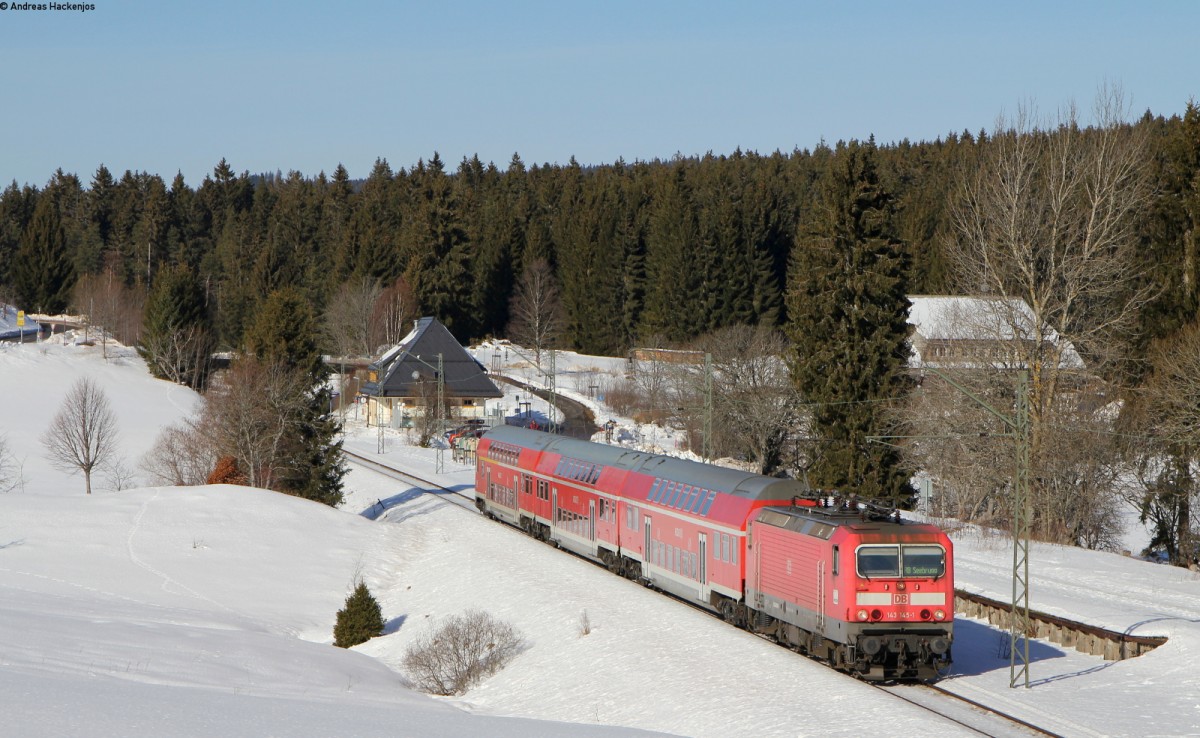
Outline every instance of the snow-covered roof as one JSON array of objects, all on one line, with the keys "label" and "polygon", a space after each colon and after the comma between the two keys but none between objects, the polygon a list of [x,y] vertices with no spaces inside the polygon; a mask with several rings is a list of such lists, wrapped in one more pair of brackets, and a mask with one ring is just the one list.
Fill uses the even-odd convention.
[{"label": "snow-covered roof", "polygon": [[413,330],[399,343],[370,365],[370,369],[376,373],[377,380],[363,385],[363,395],[389,397],[411,397],[417,394],[415,384],[435,378],[440,354],[446,394],[453,397],[482,398],[498,398],[504,396],[487,375],[486,368],[467,352],[441,323],[431,316],[416,320]]},{"label": "snow-covered roof", "polygon": [[[1048,341],[1062,348],[1061,364],[1063,368],[1083,368],[1083,361],[1069,341],[1060,341],[1060,335],[1050,326],[1045,335],[1040,335],[1033,312],[1022,299],[985,296],[929,296],[917,295],[909,297],[911,305],[907,322],[914,327],[914,339],[910,363],[916,366],[935,363],[934,357],[921,355],[921,346],[929,341],[945,342],[952,341],[967,342]],[[956,359],[953,363],[962,364],[962,359]]]}]

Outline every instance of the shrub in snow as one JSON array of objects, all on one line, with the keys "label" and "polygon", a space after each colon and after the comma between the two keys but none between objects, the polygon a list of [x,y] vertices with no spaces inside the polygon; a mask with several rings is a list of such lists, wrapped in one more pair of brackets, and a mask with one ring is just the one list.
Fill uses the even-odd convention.
[{"label": "shrub in snow", "polygon": [[6,437],[0,435],[0,493],[7,492],[17,487],[21,481],[20,476],[20,467],[12,456],[8,449]]},{"label": "shrub in snow", "polygon": [[470,610],[463,614],[450,617],[439,626],[417,638],[405,653],[403,664],[416,688],[429,693],[446,696],[462,694],[478,682],[502,668],[524,648],[525,640],[513,626],[479,610]]},{"label": "shrub in snow", "polygon": [[206,484],[226,484],[243,485],[247,484],[247,478],[238,468],[236,461],[230,456],[223,456],[218,460],[214,469],[209,475]]},{"label": "shrub in snow", "polygon": [[380,606],[363,582],[359,581],[353,593],[347,598],[344,608],[338,611],[334,631],[334,646],[349,648],[367,641],[383,634],[385,626]]}]

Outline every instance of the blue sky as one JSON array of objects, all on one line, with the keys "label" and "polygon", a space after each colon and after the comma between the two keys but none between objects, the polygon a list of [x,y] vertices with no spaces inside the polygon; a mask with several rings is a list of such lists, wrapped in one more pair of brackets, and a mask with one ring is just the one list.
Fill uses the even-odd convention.
[{"label": "blue sky", "polygon": [[195,187],[223,156],[236,171],[330,172],[342,162],[354,177],[365,177],[378,156],[399,170],[438,153],[451,167],[473,153],[504,168],[516,151],[527,164],[578,159],[584,165],[748,149],[764,153],[875,135],[879,142],[931,140],[952,131],[990,129],[998,116],[1029,100],[1045,115],[1074,99],[1085,114],[1100,84],[1121,84],[1138,113],[1181,114],[1189,98],[1200,98],[1200,2],[834,2],[572,2],[376,2],[279,2],[90,0],[95,10],[0,10],[0,181],[43,185],[59,166],[88,182],[101,162],[118,176],[127,169],[155,172],[169,179],[178,171]]}]

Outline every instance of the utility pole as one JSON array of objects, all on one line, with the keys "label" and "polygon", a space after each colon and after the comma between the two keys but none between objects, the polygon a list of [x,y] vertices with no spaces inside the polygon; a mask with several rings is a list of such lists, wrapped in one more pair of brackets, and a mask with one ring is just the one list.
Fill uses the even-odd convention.
[{"label": "utility pole", "polygon": [[[1010,688],[1014,688],[1019,678],[1023,676],[1025,688],[1029,688],[1029,634],[1032,630],[1029,612],[1029,540],[1031,524],[1031,502],[1029,493],[1030,445],[1028,391],[1028,373],[1022,370],[1017,381],[1016,416],[1013,426],[1016,442],[1017,458],[1015,487],[1013,499],[1013,573],[1012,622],[1010,630]],[[1016,638],[1019,633],[1022,639],[1022,647],[1019,658]]]},{"label": "utility pole", "polygon": [[549,368],[547,375],[549,399],[548,422],[548,432],[552,434],[557,433],[556,412],[557,405],[556,380],[556,350],[551,346],[548,350],[549,358]]},{"label": "utility pole", "polygon": [[[1029,689],[1029,634],[1031,630],[1031,620],[1029,614],[1029,543],[1032,512],[1029,491],[1029,481],[1031,461],[1028,396],[1028,371],[1018,373],[1015,415],[1011,416],[1004,414],[938,369],[926,366],[926,370],[941,378],[1000,420],[1010,429],[1015,442],[1015,462],[1012,507],[1013,568],[1012,575],[1012,597],[1010,617],[1010,688],[1015,688],[1022,677],[1024,687]],[[1018,649],[1018,638],[1022,648]]]},{"label": "utility pole", "polygon": [[385,441],[382,417],[382,382],[377,380],[376,389],[376,412],[377,434],[377,454],[382,455],[385,451]]},{"label": "utility pole", "polygon": [[435,464],[435,473],[442,474],[445,468],[443,443],[445,430],[445,406],[444,387],[443,354],[438,352],[437,373],[437,421],[438,434]]}]

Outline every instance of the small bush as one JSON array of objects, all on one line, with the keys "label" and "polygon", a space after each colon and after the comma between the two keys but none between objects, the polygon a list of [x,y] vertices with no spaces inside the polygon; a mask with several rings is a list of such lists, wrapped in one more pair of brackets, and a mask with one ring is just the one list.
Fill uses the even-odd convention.
[{"label": "small bush", "polygon": [[344,609],[338,611],[334,631],[334,645],[343,648],[349,648],[367,641],[383,634],[385,626],[380,606],[363,582],[359,581],[353,593],[347,598]]},{"label": "small bush", "polygon": [[462,694],[486,677],[492,675],[504,666],[524,648],[525,641],[515,628],[483,611],[470,610],[463,614],[448,618],[439,626],[418,637],[405,653],[403,664],[416,688],[429,693],[446,696]]},{"label": "small bush", "polygon": [[208,476],[206,483],[212,485],[221,484],[246,485],[248,481],[247,477],[239,470],[235,459],[229,456],[224,456],[218,460],[214,469]]}]

